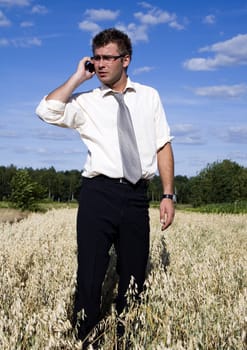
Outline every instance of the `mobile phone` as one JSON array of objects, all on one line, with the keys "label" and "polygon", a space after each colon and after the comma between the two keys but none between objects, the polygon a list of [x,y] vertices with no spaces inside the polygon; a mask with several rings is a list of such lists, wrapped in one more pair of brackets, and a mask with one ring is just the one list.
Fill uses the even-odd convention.
[{"label": "mobile phone", "polygon": [[86,61],[85,65],[85,69],[92,73],[93,72],[95,71],[94,65],[89,61]]}]

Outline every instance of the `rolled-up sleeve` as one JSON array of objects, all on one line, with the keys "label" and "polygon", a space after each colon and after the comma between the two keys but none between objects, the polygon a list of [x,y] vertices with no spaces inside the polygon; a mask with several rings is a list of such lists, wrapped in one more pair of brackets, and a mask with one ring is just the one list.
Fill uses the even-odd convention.
[{"label": "rolled-up sleeve", "polygon": [[165,112],[159,96],[157,92],[156,98],[155,115],[156,139],[156,143],[157,151],[165,145],[166,143],[171,142],[174,137],[170,135],[170,128],[168,124]]},{"label": "rolled-up sleeve", "polygon": [[50,124],[58,125],[58,126],[70,128],[78,128],[84,121],[82,110],[77,103],[75,99],[72,98],[68,103],[64,103],[60,101],[56,100],[46,100],[46,95],[38,105],[36,109],[36,114],[44,121]]}]

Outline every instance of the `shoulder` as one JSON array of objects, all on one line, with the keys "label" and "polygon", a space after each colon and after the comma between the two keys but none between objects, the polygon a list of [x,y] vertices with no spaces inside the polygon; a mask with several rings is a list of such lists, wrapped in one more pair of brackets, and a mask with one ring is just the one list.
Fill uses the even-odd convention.
[{"label": "shoulder", "polygon": [[160,96],[157,90],[154,88],[148,85],[142,84],[138,82],[131,82],[132,87],[136,93],[139,98],[140,98],[148,103],[151,101],[154,103],[159,103],[160,99]]},{"label": "shoulder", "polygon": [[132,86],[136,91],[137,92],[150,93],[148,94],[158,95],[158,91],[155,88],[148,85],[142,84],[138,82],[135,82],[131,81],[131,84]]},{"label": "shoulder", "polygon": [[86,99],[96,97],[100,95],[101,95],[101,91],[99,87],[93,89],[81,92],[77,92],[72,95],[72,99],[75,100],[79,101],[82,100],[88,100]]}]

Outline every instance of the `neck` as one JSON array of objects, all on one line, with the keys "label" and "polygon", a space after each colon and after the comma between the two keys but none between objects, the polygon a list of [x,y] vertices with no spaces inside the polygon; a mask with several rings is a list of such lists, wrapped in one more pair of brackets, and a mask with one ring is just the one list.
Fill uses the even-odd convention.
[{"label": "neck", "polygon": [[114,91],[119,92],[124,92],[125,89],[127,84],[127,76],[124,76],[124,77],[116,82],[110,85],[106,85]]}]

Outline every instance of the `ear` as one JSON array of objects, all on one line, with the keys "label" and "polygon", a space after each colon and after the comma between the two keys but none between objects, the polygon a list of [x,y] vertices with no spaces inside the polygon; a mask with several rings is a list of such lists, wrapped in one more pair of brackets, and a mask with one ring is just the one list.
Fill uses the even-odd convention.
[{"label": "ear", "polygon": [[124,69],[125,68],[129,66],[127,65],[129,65],[131,60],[129,55],[124,56],[122,59]]}]

